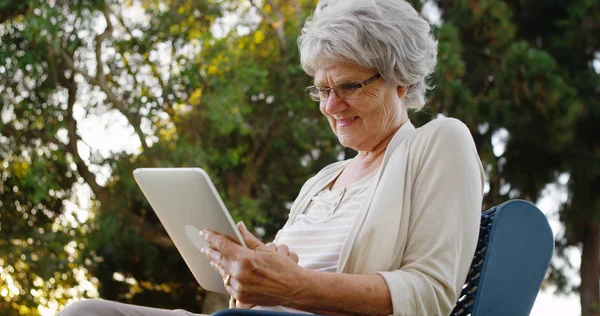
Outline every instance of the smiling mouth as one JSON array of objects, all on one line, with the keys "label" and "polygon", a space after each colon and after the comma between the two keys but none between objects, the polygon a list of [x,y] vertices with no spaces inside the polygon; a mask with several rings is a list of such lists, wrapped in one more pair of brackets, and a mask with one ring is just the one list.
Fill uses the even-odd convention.
[{"label": "smiling mouth", "polygon": [[346,126],[350,124],[355,121],[355,120],[359,118],[360,117],[356,116],[350,118],[344,119],[336,119],[337,125],[342,126]]}]

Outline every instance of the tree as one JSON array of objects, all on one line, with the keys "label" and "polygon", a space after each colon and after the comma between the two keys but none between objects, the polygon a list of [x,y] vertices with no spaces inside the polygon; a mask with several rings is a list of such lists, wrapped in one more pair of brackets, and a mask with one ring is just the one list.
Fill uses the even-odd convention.
[{"label": "tree", "polygon": [[[224,1],[144,0],[123,3],[105,0],[52,1],[28,0],[20,2],[0,1],[0,91],[2,99],[0,132],[1,202],[0,283],[0,307],[15,315],[20,312],[39,313],[38,306],[64,305],[74,296],[91,296],[95,293],[66,293],[85,277],[97,285],[100,297],[144,305],[202,310],[209,294],[200,289],[133,180],[132,170],[139,167],[199,166],[207,169],[234,218],[243,221],[268,240],[282,224],[302,183],[323,166],[354,153],[339,146],[319,112],[318,105],[302,94],[311,79],[299,67],[296,40],[304,21],[317,3],[311,0]],[[411,115],[418,126],[441,114],[457,117],[466,123],[473,134],[490,182],[484,208],[518,196],[535,201],[544,187],[560,174],[569,174],[570,199],[561,212],[568,231],[558,250],[571,245],[582,246],[582,315],[597,315],[598,297],[598,201],[599,171],[598,164],[599,76],[591,66],[598,53],[598,40],[594,35],[600,19],[598,4],[589,0],[549,2],[438,0],[443,22],[434,30],[439,39],[439,65],[432,79],[436,87],[425,110]],[[106,113],[126,121],[138,149],[103,155],[86,144],[79,130],[83,120]],[[66,206],[81,186],[90,188],[94,202],[88,221],[77,221]],[[108,181],[102,181],[97,175],[98,168],[109,170]],[[550,275],[555,282],[566,284],[556,268]],[[503,137],[506,149],[500,153],[493,145]],[[234,15],[236,22],[222,23]],[[412,1],[419,10],[422,2]]]},{"label": "tree", "polygon": [[[583,315],[599,315],[600,242],[598,233],[600,201],[597,195],[600,182],[599,164],[600,106],[598,101],[600,77],[592,62],[598,59],[599,40],[596,34],[600,25],[600,4],[596,1],[497,1],[493,0],[471,1],[436,1],[442,11],[443,24],[440,29],[440,65],[436,77],[437,88],[434,92],[431,103],[435,111],[459,117],[470,126],[488,174],[490,188],[485,200],[487,206],[497,204],[509,198],[520,197],[534,201],[539,198],[544,187],[562,174],[570,174],[568,202],[561,209],[561,218],[566,227],[564,239],[557,240],[557,254],[564,255],[565,246],[582,246],[581,284],[579,288]],[[556,266],[551,268],[550,279],[563,291],[569,291],[568,282]],[[492,147],[494,135],[507,136],[505,152],[495,155]]]},{"label": "tree", "polygon": [[[74,228],[64,228],[67,238],[72,237],[83,247],[74,255],[75,261],[97,280],[101,297],[148,305],[196,310],[205,293],[197,285],[131,178],[131,171],[137,166],[201,166],[209,170],[234,216],[264,229],[268,238],[286,217],[288,207],[306,177],[339,155],[341,148],[333,145],[332,135],[311,125],[321,119],[316,104],[304,97],[302,92],[310,78],[301,75],[294,38],[313,3],[285,2],[258,4],[219,3],[191,1],[142,1],[148,21],[132,22],[125,19],[127,6],[102,1],[58,2],[28,1],[22,4],[3,3],[2,52],[7,61],[1,79],[8,92],[2,110],[10,117],[2,127],[4,153],[18,157],[20,147],[33,152],[33,144],[44,149],[52,148],[63,157],[63,169],[53,174],[68,174],[70,183],[51,183],[59,188],[70,190],[76,181],[83,181],[91,190],[97,203],[91,220]],[[113,112],[126,119],[139,143],[140,153],[119,153],[105,158],[92,150],[89,160],[85,158],[85,143],[78,133],[77,111],[90,116],[100,112]],[[241,12],[250,16],[222,37],[215,37],[208,31],[224,11]],[[112,174],[107,183],[100,183],[92,170],[96,166],[108,166]],[[34,310],[42,302],[22,294],[21,305]],[[5,205],[6,215],[18,207],[18,201]],[[63,254],[63,242],[58,241],[52,251]],[[20,173],[11,169],[5,177],[12,180]],[[26,101],[15,94],[30,95],[29,90],[37,93]],[[50,166],[54,157],[39,161],[41,166]],[[65,211],[60,205],[55,210],[56,217]],[[73,192],[66,191],[60,197],[67,200]],[[11,189],[11,181],[3,181],[3,187]],[[18,75],[30,69],[36,70],[27,76]],[[24,192],[21,198],[25,200],[34,193]],[[35,210],[27,208],[23,212],[30,214]],[[24,284],[22,293],[32,287]],[[48,191],[42,187],[41,197]],[[70,236],[78,229],[81,234]]]},{"label": "tree", "polygon": [[[75,284],[78,271],[84,274],[101,259],[95,251],[81,252],[87,242],[85,234],[96,227],[94,223],[74,226],[64,223],[65,202],[72,197],[74,185],[80,180],[90,187],[99,205],[111,205],[110,188],[97,182],[91,167],[108,163],[96,154],[87,159],[83,155],[85,144],[78,133],[77,110],[85,116],[104,111],[111,111],[123,116],[131,126],[142,150],[149,148],[154,135],[160,133],[162,121],[152,119],[158,115],[169,117],[174,113],[171,101],[169,74],[163,75],[151,56],[162,43],[171,43],[173,51],[180,51],[192,33],[207,33],[211,22],[220,15],[216,8],[205,2],[180,1],[170,2],[178,14],[161,8],[161,3],[151,2],[146,3],[154,18],[146,28],[148,40],[140,41],[140,30],[126,22],[121,11],[126,7],[100,1],[49,1],[31,1],[17,3],[1,1],[0,55],[3,63],[0,67],[2,99],[1,154],[3,167],[2,178],[2,233],[6,238],[2,245],[2,294],[6,310],[37,314],[37,306],[63,305],[69,297],[65,291]],[[163,231],[132,212],[128,218],[137,239],[163,246],[171,244]],[[104,31],[94,32],[96,23],[105,23]],[[191,19],[187,9],[201,14]],[[121,211],[128,210],[123,204]]]}]

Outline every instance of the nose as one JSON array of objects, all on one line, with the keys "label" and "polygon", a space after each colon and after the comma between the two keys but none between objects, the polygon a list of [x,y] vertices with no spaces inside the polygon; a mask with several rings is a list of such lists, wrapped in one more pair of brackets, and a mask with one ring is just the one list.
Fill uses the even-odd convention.
[{"label": "nose", "polygon": [[324,103],[324,111],[327,113],[332,115],[342,111],[348,108],[348,105],[346,104],[344,99],[339,97],[335,92],[336,91],[331,90],[327,99],[327,100],[323,101]]}]

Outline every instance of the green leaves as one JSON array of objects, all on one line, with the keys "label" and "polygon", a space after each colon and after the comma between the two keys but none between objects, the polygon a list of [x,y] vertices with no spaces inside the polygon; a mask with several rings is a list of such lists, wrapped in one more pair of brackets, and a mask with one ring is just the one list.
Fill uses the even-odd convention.
[{"label": "green leaves", "polygon": [[[290,205],[306,179],[342,154],[353,154],[339,145],[317,105],[304,95],[304,88],[312,83],[299,66],[296,39],[316,1],[279,1],[255,7],[247,2],[174,0],[166,1],[0,1],[0,194],[0,230],[5,241],[0,243],[0,260],[13,269],[0,280],[0,291],[9,286],[8,275],[24,289],[10,298],[13,305],[0,305],[15,314],[22,310],[33,313],[53,299],[63,305],[68,298],[55,294],[79,282],[75,275],[91,276],[104,298],[155,306],[197,309],[203,295],[131,176],[137,167],[202,167],[208,171],[233,217],[264,233],[267,241],[286,220]],[[431,81],[435,87],[425,110],[411,117],[418,126],[441,114],[460,118],[470,127],[489,176],[490,190],[484,201],[487,206],[518,196],[535,200],[547,183],[554,181],[558,173],[570,173],[573,180],[568,184],[577,199],[563,209],[570,244],[578,243],[577,228],[588,219],[597,220],[600,160],[598,87],[600,79],[590,65],[600,46],[593,26],[600,13],[590,0],[577,0],[568,4],[541,1],[509,2],[495,0],[473,1],[439,1],[443,24],[434,30],[439,38],[438,67]],[[142,147],[102,156],[81,134],[82,121],[110,113],[132,131]],[[70,204],[81,184],[90,189],[94,200],[88,221],[79,224]],[[507,134],[505,152],[495,154],[493,138]],[[109,173],[107,182],[98,182],[95,172],[101,168]],[[40,291],[46,294],[34,297],[29,290]]]},{"label": "green leaves", "polygon": [[[436,110],[460,118],[470,126],[488,175],[490,189],[485,199],[486,206],[498,204],[509,198],[520,197],[536,201],[548,184],[556,182],[559,175],[569,175],[569,199],[561,208],[561,216],[567,231],[559,242],[562,252],[569,245],[580,245],[584,240],[585,232],[599,223],[600,201],[597,196],[600,175],[597,171],[599,123],[598,84],[600,77],[592,65],[600,48],[595,24],[590,22],[600,19],[600,11],[596,2],[587,0],[564,2],[532,1],[510,2],[489,0],[485,1],[437,1],[444,10],[442,19],[446,22],[440,27],[439,64],[435,79],[436,88],[432,95],[432,105]],[[571,286],[561,274],[560,269],[554,266],[550,278],[564,290]],[[497,154],[493,151],[493,138],[506,134],[505,149]],[[588,297],[598,297],[598,293],[588,293]]]}]

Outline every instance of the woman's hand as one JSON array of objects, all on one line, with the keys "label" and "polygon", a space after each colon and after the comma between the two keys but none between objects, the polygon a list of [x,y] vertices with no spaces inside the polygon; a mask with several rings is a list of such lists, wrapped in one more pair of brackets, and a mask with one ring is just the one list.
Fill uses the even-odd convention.
[{"label": "woman's hand", "polygon": [[[298,255],[294,252],[290,251],[288,246],[284,244],[277,245],[277,244],[270,242],[265,245],[281,254],[290,258],[297,264],[299,261]],[[236,300],[235,305],[236,309],[250,309],[256,305],[252,304],[246,304]]]},{"label": "woman's hand", "polygon": [[229,283],[225,286],[228,292],[238,301],[243,304],[268,306],[277,305],[284,305],[293,298],[298,290],[298,282],[304,270],[297,265],[298,259],[297,255],[289,250],[288,246],[271,244],[265,245],[248,231],[243,223],[239,223],[238,228],[248,248],[243,247],[224,236],[210,231],[202,231],[200,236],[208,242],[209,246],[202,249],[202,253],[210,259],[212,267],[221,274],[225,281],[230,274]]},{"label": "woman's hand", "polygon": [[294,252],[290,251],[288,246],[284,244],[277,245],[277,244],[270,242],[265,245],[283,255],[288,257],[293,260],[296,264],[299,262],[299,258],[297,254]]}]

